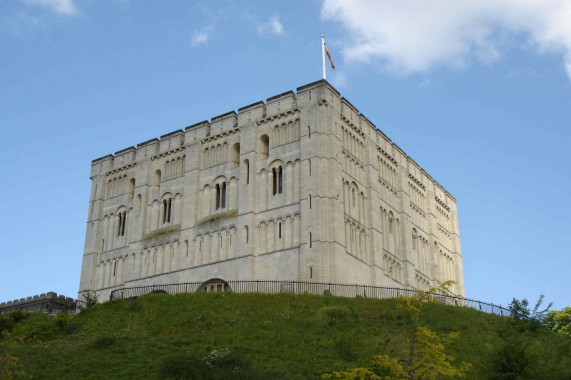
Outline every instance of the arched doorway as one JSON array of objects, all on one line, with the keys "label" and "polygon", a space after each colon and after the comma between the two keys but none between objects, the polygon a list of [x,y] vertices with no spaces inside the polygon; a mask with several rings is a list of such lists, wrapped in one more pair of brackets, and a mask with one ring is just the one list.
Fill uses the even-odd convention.
[{"label": "arched doorway", "polygon": [[217,278],[213,278],[206,281],[201,284],[197,290],[197,291],[214,293],[215,292],[227,292],[231,291],[229,284],[225,281],[221,279]]}]

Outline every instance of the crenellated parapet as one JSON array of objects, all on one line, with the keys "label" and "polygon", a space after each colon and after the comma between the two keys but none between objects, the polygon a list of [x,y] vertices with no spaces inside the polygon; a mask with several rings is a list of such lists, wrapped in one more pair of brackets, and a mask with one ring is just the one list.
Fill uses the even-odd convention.
[{"label": "crenellated parapet", "polygon": [[64,310],[75,310],[76,302],[73,298],[58,294],[54,292],[47,292],[39,295],[29,296],[25,298],[0,303],[0,314],[4,314],[16,310],[31,312],[35,311],[40,312],[52,312]]},{"label": "crenellated parapet", "polygon": [[105,300],[113,289],[128,284],[137,285],[207,278],[312,280],[426,288],[447,279],[458,281],[457,294],[463,294],[462,264],[455,199],[425,170],[324,79],[215,116],[94,160],[91,167],[92,188],[79,296],[94,291],[100,301]]},{"label": "crenellated parapet", "polygon": [[[230,111],[207,120],[186,127],[184,131],[177,130],[139,144],[105,156],[92,161],[92,176],[101,173],[116,172],[129,167],[133,163],[146,157],[164,155],[172,150],[181,149],[193,143],[209,141],[228,134],[248,123],[264,124],[286,115],[294,112],[299,106],[314,102],[324,101],[339,108],[340,117],[347,129],[363,140],[367,135],[375,136],[374,140],[379,148],[387,158],[404,166],[415,167],[422,172],[422,177],[442,190],[444,188],[431,177],[409,156],[395,143],[388,137],[372,122],[325,80],[321,80],[298,88],[296,94],[291,90],[268,98],[264,101],[259,101],[238,109],[238,112]],[[444,191],[451,199],[456,200],[445,189]],[[325,91],[331,94],[331,98],[327,98]]]}]

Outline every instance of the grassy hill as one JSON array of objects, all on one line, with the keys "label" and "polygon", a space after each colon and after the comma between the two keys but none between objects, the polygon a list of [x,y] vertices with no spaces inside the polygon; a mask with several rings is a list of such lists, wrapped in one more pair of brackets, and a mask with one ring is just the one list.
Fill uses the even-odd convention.
[{"label": "grassy hill", "polygon": [[[64,315],[53,317],[42,314],[19,315],[1,319],[0,327],[26,339],[12,348],[11,353],[18,358],[26,374],[39,379],[141,379],[172,378],[195,378],[306,379],[319,378],[322,374],[366,365],[373,355],[386,353],[394,357],[404,348],[411,322],[404,310],[395,307],[397,300],[380,300],[361,298],[283,294],[274,295],[221,293],[198,293],[176,295],[156,294],[97,305],[74,316]],[[510,318],[489,315],[470,309],[429,303],[423,307],[419,324],[441,333],[459,331],[460,337],[447,347],[447,351],[454,354],[458,362],[469,362],[473,365],[466,377],[472,379],[502,378],[498,374],[514,363],[523,369],[526,378],[557,379],[571,379],[571,338],[541,328],[531,329],[516,325]]]}]

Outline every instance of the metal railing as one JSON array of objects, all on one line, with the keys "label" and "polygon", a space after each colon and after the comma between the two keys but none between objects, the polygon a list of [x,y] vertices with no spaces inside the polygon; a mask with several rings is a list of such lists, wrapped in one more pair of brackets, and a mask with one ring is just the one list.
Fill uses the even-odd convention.
[{"label": "metal railing", "polygon": [[[400,296],[413,297],[417,292],[417,290],[366,285],[292,281],[261,280],[243,281],[237,281],[210,280],[205,282],[194,282],[171,284],[162,284],[133,287],[127,287],[113,290],[110,295],[110,300],[126,298],[131,298],[153,293],[166,293],[170,294],[193,293],[198,291],[213,292],[260,293],[274,294],[279,293],[310,294],[322,295],[327,294],[345,297],[363,297],[379,299],[385,299],[396,298]],[[475,309],[486,313],[504,316],[510,316],[509,309],[493,304],[451,295],[427,293],[439,303]]]}]

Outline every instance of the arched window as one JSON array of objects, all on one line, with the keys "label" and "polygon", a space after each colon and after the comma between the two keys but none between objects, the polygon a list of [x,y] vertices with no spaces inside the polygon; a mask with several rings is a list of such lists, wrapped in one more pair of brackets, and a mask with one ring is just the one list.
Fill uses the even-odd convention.
[{"label": "arched window", "polygon": [[283,193],[283,169],[282,165],[272,169],[272,194],[274,195]]},{"label": "arched window", "polygon": [[223,183],[216,184],[216,192],[215,209],[217,210],[222,209],[226,207],[226,188],[227,190],[226,182],[221,182]]},{"label": "arched window", "polygon": [[222,185],[221,194],[221,208],[225,208],[226,206],[226,190],[227,186],[225,181]]},{"label": "arched window", "polygon": [[269,139],[268,135],[265,135],[265,134],[260,137],[260,146],[259,150],[261,154],[267,157],[269,154]]},{"label": "arched window", "polygon": [[415,250],[416,250],[417,246],[416,239],[417,241],[417,233],[416,229],[413,228],[412,231],[412,249]]},{"label": "arched window", "polygon": [[232,150],[231,161],[236,164],[240,163],[239,162],[240,156],[240,143],[236,143],[232,146]]},{"label": "arched window", "polygon": [[134,196],[135,188],[135,178],[132,178],[130,181],[129,194],[131,197]]},{"label": "arched window", "polygon": [[155,172],[154,185],[155,186],[159,187],[161,182],[161,172],[160,170],[156,170]]},{"label": "arched window", "polygon": [[249,229],[247,225],[245,225],[244,228],[244,243],[247,244],[248,244],[249,240]]},{"label": "arched window", "polygon": [[242,175],[244,179],[244,184],[249,184],[249,160],[247,159],[246,158],[243,162],[243,168]]},{"label": "arched window", "polygon": [[123,236],[125,235],[125,231],[127,212],[125,211],[121,211],[121,209],[120,209],[117,214],[118,222],[117,236]]},{"label": "arched window", "polygon": [[171,217],[173,213],[172,210],[173,204],[173,200],[171,195],[167,193],[163,196],[162,205],[162,224],[170,223],[171,221]]}]

